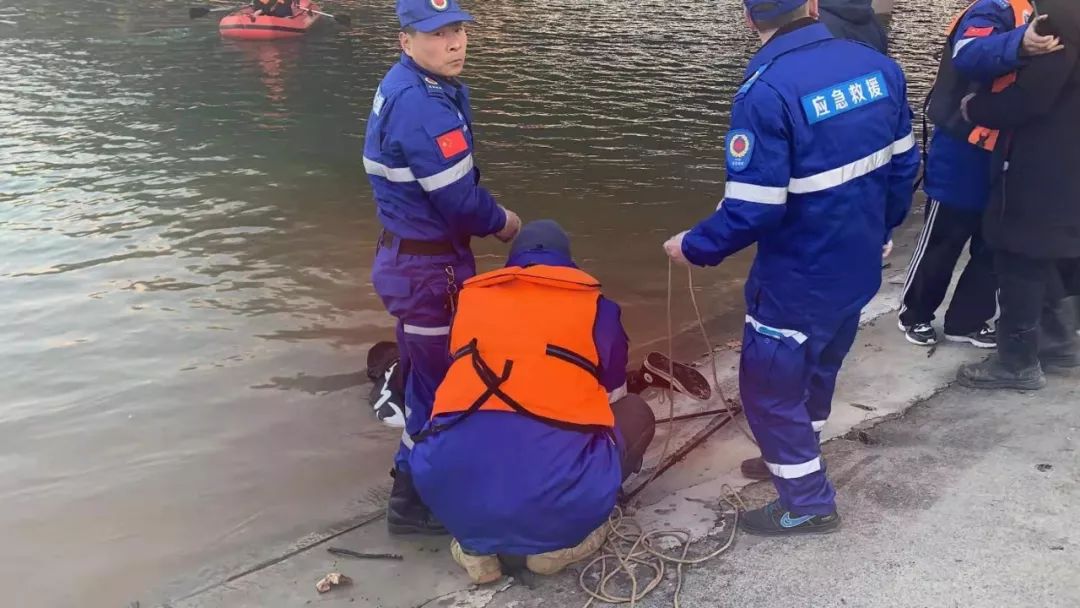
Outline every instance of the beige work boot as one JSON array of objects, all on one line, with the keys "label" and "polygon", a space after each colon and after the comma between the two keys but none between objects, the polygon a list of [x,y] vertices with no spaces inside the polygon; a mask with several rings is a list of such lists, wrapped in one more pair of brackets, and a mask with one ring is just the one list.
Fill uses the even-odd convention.
[{"label": "beige work boot", "polygon": [[554,551],[537,555],[527,556],[526,565],[531,572],[541,575],[552,575],[559,572],[569,565],[582,560],[592,555],[604,545],[608,532],[608,526],[607,522],[591,533],[588,537],[575,547]]},{"label": "beige work boot", "polygon": [[494,582],[502,578],[501,563],[496,555],[486,555],[480,556],[467,554],[457,540],[453,539],[451,543],[451,554],[455,562],[465,569],[474,584],[485,584]]}]

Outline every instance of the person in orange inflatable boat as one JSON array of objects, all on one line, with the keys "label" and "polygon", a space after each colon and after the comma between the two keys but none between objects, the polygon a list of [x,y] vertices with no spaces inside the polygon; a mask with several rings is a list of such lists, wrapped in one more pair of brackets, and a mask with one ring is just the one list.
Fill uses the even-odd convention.
[{"label": "person in orange inflatable boat", "polygon": [[293,15],[293,0],[252,0],[252,7],[255,9],[252,15],[257,16],[263,15],[277,17],[289,17]]}]

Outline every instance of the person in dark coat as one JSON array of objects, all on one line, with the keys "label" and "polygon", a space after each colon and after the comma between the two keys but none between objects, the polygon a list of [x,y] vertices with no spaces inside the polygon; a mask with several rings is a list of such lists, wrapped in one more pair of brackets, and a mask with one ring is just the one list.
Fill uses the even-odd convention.
[{"label": "person in dark coat", "polygon": [[1049,17],[1039,25],[1040,33],[1059,36],[1065,50],[1033,58],[1019,73],[1017,82],[999,93],[965,97],[964,110],[970,122],[1007,131],[1007,142],[996,150],[994,189],[984,220],[985,238],[996,252],[995,263],[999,275],[1001,312],[998,355],[985,362],[961,367],[958,380],[966,387],[1036,389],[1045,385],[1044,371],[1065,371],[1080,368],[1080,341],[1076,334],[1076,317],[1069,310],[1066,297],[1080,292],[1080,123],[1080,4],[1073,0],[1041,0],[1038,7]]},{"label": "person in dark coat", "polygon": [[819,0],[819,21],[823,23],[835,37],[862,42],[876,49],[883,54],[887,54],[888,48],[888,41],[886,33],[878,21],[872,5],[872,0]]}]

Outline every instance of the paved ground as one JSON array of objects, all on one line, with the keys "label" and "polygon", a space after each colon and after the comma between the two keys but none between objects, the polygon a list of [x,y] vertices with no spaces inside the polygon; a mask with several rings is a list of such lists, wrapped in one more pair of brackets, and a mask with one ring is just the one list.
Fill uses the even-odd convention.
[{"label": "paved ground", "polygon": [[[1039,393],[979,392],[954,387],[908,411],[904,417],[880,424],[865,433],[870,443],[840,439],[828,444],[826,452],[831,474],[838,487],[844,527],[830,536],[777,540],[740,536],[733,552],[688,572],[682,598],[682,606],[829,607],[1080,607],[1080,529],[1069,524],[1080,498],[1080,379],[1051,378],[1050,387]],[[488,606],[583,606],[583,595],[564,579],[541,595],[511,588]],[[657,591],[640,606],[668,606],[671,586]],[[771,496],[772,489],[758,484],[744,493],[757,499]]]}]

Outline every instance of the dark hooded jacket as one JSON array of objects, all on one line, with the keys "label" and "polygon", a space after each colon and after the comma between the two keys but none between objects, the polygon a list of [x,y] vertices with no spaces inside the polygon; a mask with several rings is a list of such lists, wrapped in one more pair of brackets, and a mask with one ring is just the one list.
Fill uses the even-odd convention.
[{"label": "dark hooded jacket", "polygon": [[819,20],[826,25],[829,30],[835,37],[858,41],[873,47],[883,54],[887,54],[888,41],[886,33],[877,20],[871,0],[821,0],[819,4],[820,15]]},{"label": "dark hooded jacket", "polygon": [[966,106],[972,122],[1005,131],[1006,141],[996,150],[993,191],[984,221],[984,236],[993,248],[1036,258],[1080,258],[1080,60],[1080,3],[1075,0],[1040,0],[1039,11],[1048,15],[1049,30],[1061,36],[1065,50],[1034,58],[1019,72],[1017,82],[1002,92],[974,97]]}]

